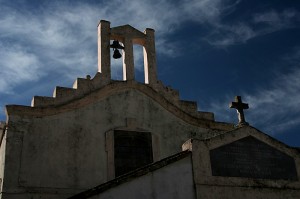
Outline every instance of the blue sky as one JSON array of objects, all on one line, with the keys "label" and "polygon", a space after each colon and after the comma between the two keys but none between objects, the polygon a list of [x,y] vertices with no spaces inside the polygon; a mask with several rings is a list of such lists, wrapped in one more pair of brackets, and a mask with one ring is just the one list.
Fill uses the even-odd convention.
[{"label": "blue sky", "polygon": [[[155,28],[157,54],[158,76],[163,83],[179,90],[181,99],[197,101],[199,110],[213,112],[217,121],[237,123],[236,110],[229,109],[228,105],[236,95],[241,95],[244,102],[249,103],[250,109],[245,111],[247,120],[251,125],[291,146],[300,146],[300,2],[295,0],[258,0],[254,1],[238,0],[183,0],[179,1],[149,0],[117,0],[103,1],[99,0],[73,1],[7,0],[0,0],[0,120],[5,120],[4,105],[11,104],[30,105],[33,95],[51,96],[55,86],[71,87],[77,77],[94,76],[97,71],[97,25],[100,19],[111,21],[111,27],[128,24],[142,31],[146,28]],[[135,60],[137,81],[143,81],[142,53],[141,48],[135,47]],[[121,79],[122,75],[120,61],[112,60],[113,79]]]}]

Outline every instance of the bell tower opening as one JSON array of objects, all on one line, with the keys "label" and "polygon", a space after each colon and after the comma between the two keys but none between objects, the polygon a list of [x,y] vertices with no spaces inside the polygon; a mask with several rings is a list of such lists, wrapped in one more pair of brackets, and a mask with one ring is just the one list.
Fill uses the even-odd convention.
[{"label": "bell tower opening", "polygon": [[[110,48],[114,48],[113,55],[115,59],[123,59],[122,67],[123,65],[123,81],[131,81],[136,80],[136,75],[139,75],[138,80],[141,81],[140,71],[135,68],[134,54],[135,44],[137,44],[143,47],[144,69],[144,83],[147,84],[152,85],[157,83],[157,71],[156,66],[155,45],[154,30],[147,28],[143,33],[129,25],[127,25],[110,28],[110,22],[101,20],[98,26],[98,70],[106,81],[110,81],[111,77],[119,79],[120,73],[120,69],[116,66],[112,72],[111,63],[119,65],[119,61],[111,61],[111,57]],[[124,45],[119,46],[120,42]],[[113,39],[113,43],[109,42]],[[122,53],[118,51],[122,49]],[[138,56],[139,54],[135,55]]]},{"label": "bell tower opening", "polygon": [[[110,51],[110,52],[112,56],[110,57],[111,65],[111,79],[113,80],[117,80],[122,81],[123,79],[123,62],[121,56],[122,58],[123,54],[124,54],[122,49],[120,49],[114,50],[114,49],[110,47]],[[116,55],[118,55],[118,52],[121,57],[120,57],[116,59],[116,58],[113,57]],[[110,46],[113,44],[114,40],[110,40]],[[120,42],[118,43],[122,46],[125,46]]]},{"label": "bell tower opening", "polygon": [[135,80],[138,82],[145,83],[144,65],[143,60],[143,46],[139,45],[135,45],[133,46],[134,50],[134,66],[135,66],[134,70],[135,76]]}]

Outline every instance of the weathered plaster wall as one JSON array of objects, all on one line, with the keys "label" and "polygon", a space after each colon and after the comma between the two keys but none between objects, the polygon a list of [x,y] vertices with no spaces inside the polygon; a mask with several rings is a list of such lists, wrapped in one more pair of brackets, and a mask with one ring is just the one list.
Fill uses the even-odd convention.
[{"label": "weathered plaster wall", "polygon": [[[208,134],[208,129],[198,127],[187,123],[172,114],[146,95],[134,89],[125,89],[102,98],[79,108],[75,106],[66,109],[58,113],[47,116],[9,115],[7,142],[6,166],[13,168],[5,171],[5,176],[4,189],[6,193],[17,193],[14,197],[16,198],[19,193],[27,193],[31,191],[32,195],[39,196],[40,192],[52,194],[59,194],[71,195],[100,184],[107,181],[107,154],[105,150],[105,133],[110,130],[127,126],[126,119],[133,118],[136,126],[150,132],[158,138],[159,153],[160,159],[181,151],[181,145],[194,134]],[[79,103],[84,103],[85,99],[84,97]]]},{"label": "weathered plaster wall", "polygon": [[195,189],[194,188],[192,167],[191,160],[191,155],[185,158],[153,172],[143,176],[136,178],[129,182],[125,183],[113,188],[106,191],[98,195],[91,197],[93,199],[109,199],[130,198],[141,199],[139,198],[148,199],[183,199],[181,198],[190,199],[196,199]]},{"label": "weathered plaster wall", "polygon": [[[246,126],[206,140],[199,140],[195,139],[187,142],[183,145],[183,150],[192,150],[193,162],[193,171],[196,189],[197,191],[197,198],[206,199],[216,199],[243,198],[247,199],[258,198],[280,199],[284,198],[295,199],[300,198],[300,155],[295,149],[291,148],[250,126]],[[250,176],[248,177],[212,176],[212,166],[210,156],[210,150],[232,143],[245,137],[252,136],[258,140],[267,144],[275,150],[278,150],[293,158],[295,162],[295,168],[296,166],[298,180],[270,179],[255,178]],[[269,163],[266,165],[277,166]],[[253,161],[248,164],[255,164]],[[233,167],[236,166],[232,162]],[[242,159],[236,161],[243,161]],[[238,166],[236,169],[240,169]]]},{"label": "weathered plaster wall", "polygon": [[2,191],[2,183],[4,175],[4,170],[5,156],[6,140],[6,136],[4,132],[5,132],[5,124],[0,122],[0,133],[1,137],[0,148],[0,191]]},{"label": "weathered plaster wall", "polygon": [[233,198],[252,199],[296,199],[300,198],[299,190],[287,189],[266,188],[266,187],[241,187],[219,186],[208,186],[202,185],[204,186],[197,186],[197,194],[199,199],[231,199]]}]

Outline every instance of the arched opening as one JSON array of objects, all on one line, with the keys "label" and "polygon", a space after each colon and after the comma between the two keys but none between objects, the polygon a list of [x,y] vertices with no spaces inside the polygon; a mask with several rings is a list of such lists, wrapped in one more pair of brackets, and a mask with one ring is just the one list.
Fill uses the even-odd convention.
[{"label": "arched opening", "polygon": [[[121,52],[122,57],[118,59],[113,58],[114,51],[111,47],[110,49],[110,51],[111,57],[110,55],[111,63],[111,79],[113,80],[117,80],[122,81],[123,79],[123,72],[124,74],[123,67],[123,58],[124,54],[123,50],[119,49],[120,54]],[[119,41],[120,45],[124,46],[124,44],[120,42]],[[110,43],[112,43],[113,40],[112,39]]]},{"label": "arched opening", "polygon": [[134,65],[135,81],[142,82],[140,83],[145,83],[144,65],[144,59],[143,50],[143,46],[139,45],[133,45],[134,57]]}]

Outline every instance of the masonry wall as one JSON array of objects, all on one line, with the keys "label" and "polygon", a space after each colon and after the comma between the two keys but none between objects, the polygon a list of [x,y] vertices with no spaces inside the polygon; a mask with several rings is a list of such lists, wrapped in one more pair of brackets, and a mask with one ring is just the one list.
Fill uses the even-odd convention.
[{"label": "masonry wall", "polygon": [[91,197],[91,199],[110,199],[129,198],[140,199],[138,198],[149,199],[183,199],[196,199],[196,195],[194,186],[191,160],[191,156],[187,157],[169,165],[160,169],[143,176],[136,178],[131,181],[110,189],[98,195]]},{"label": "masonry wall", "polygon": [[[202,199],[228,199],[233,198],[254,199],[280,199],[285,198],[292,199],[296,199],[300,198],[300,171],[300,154],[295,149],[291,148],[250,126],[243,126],[227,133],[204,140],[199,140],[195,139],[187,142],[182,146],[184,150],[188,149],[194,151],[192,152],[193,160],[193,171],[197,195],[197,198]],[[248,145],[258,149],[256,153],[260,153],[260,157],[264,157],[270,162],[264,164],[266,168],[270,170],[274,167],[281,167],[278,171],[281,169],[285,170],[284,166],[290,164],[290,163],[286,161],[283,166],[276,164],[276,153],[279,151],[290,157],[294,161],[296,170],[294,173],[291,168],[286,170],[286,175],[292,174],[296,178],[290,179],[286,179],[282,177],[274,177],[273,179],[261,177],[256,177],[255,175],[265,172],[259,162],[255,162],[258,156],[254,154],[245,154],[247,155],[256,157],[249,158],[250,162],[245,162],[246,158],[242,156],[234,155],[240,153],[242,150],[242,146],[237,147],[227,151],[224,156],[218,156],[220,160],[225,160],[221,158],[226,158],[232,160],[232,168],[236,170],[241,170],[248,175],[247,176],[235,175],[236,176],[229,175],[229,167],[217,167],[217,164],[222,164],[222,162],[212,164],[212,157],[210,152],[215,149],[220,149],[224,150],[223,146],[228,146],[243,139],[249,138],[249,135],[256,139],[256,146]],[[266,153],[259,148],[259,142],[262,142],[273,149]],[[224,170],[217,175],[213,175],[213,168],[222,168],[218,171]],[[260,169],[256,170],[253,169],[253,165]],[[243,146],[247,145],[247,141],[243,142]],[[235,160],[231,158],[235,156]],[[227,165],[225,161],[223,165]],[[271,158],[267,159],[269,155]]]},{"label": "masonry wall", "polygon": [[[105,138],[105,133],[116,128],[141,129],[150,132],[156,137],[156,158],[161,159],[181,151],[181,145],[194,134],[204,135],[209,133],[208,129],[201,128],[187,123],[172,114],[154,100],[143,93],[133,89],[124,89],[102,97],[91,95],[64,106],[51,110],[46,114],[46,109],[39,109],[39,114],[8,115],[8,125],[5,167],[10,169],[5,169],[2,198],[64,198],[98,185],[107,181],[107,172],[108,168]],[[128,124],[129,120],[134,124]]]},{"label": "masonry wall", "polygon": [[284,199],[282,198],[291,199],[295,199],[300,198],[300,194],[299,190],[285,188],[287,189],[281,188],[268,188],[261,186],[263,187],[240,187],[222,186],[218,186],[201,185],[197,186],[197,194],[198,198],[213,199],[230,199],[234,198],[253,199],[253,198],[258,199]]},{"label": "masonry wall", "polygon": [[4,134],[4,139],[3,137],[0,149],[0,189],[2,193],[2,184],[4,176],[4,171],[5,155],[6,137]]}]

